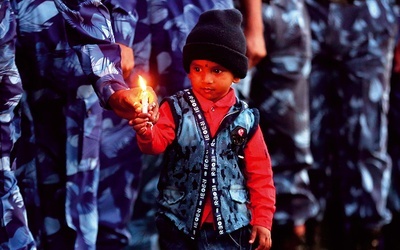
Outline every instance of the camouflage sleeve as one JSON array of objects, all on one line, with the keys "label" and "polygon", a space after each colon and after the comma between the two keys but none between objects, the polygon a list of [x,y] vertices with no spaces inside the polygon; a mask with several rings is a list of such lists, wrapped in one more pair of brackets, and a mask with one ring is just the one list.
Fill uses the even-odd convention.
[{"label": "camouflage sleeve", "polygon": [[110,13],[106,6],[99,0],[88,0],[84,1],[74,0],[54,0],[58,10],[62,13],[66,24],[66,30],[69,44],[76,50],[84,72],[88,75],[100,100],[101,105],[105,108],[109,108],[107,102],[110,96],[115,92],[122,89],[129,89],[123,78],[121,67],[121,52],[118,44],[115,43],[115,39],[111,23],[111,18]]},{"label": "camouflage sleeve", "polygon": [[10,1],[6,0],[0,0],[0,100],[0,196],[0,218],[1,222],[0,235],[0,249],[23,249],[32,250],[36,249],[34,238],[28,228],[26,211],[22,197],[18,187],[16,178],[12,169],[12,162],[10,158],[11,151],[19,135],[16,120],[14,117],[14,111],[21,98],[23,90],[20,76],[15,63],[15,51],[16,23],[15,16],[10,6]]},{"label": "camouflage sleeve", "polygon": [[14,112],[13,112],[21,97],[22,93],[22,87],[19,74],[15,64],[15,44],[16,28],[15,17],[11,10],[9,1],[0,1],[0,75],[0,140],[0,170],[10,170],[10,158],[9,160],[10,153],[16,139],[15,127],[13,122]]},{"label": "camouflage sleeve", "polygon": [[136,27],[138,22],[138,14],[136,10],[136,6],[137,0],[105,0],[104,3],[110,11],[111,19],[111,23],[113,30],[116,43],[120,43],[132,48],[135,34]]}]

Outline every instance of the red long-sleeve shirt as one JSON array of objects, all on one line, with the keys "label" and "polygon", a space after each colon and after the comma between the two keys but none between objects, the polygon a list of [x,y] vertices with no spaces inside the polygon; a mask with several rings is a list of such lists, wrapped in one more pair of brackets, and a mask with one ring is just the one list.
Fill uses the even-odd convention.
[{"label": "red long-sleeve shirt", "polygon": [[[275,187],[273,181],[273,176],[270,158],[260,127],[258,127],[254,135],[248,142],[244,150],[245,174],[247,178],[247,186],[250,196],[250,203],[249,208],[251,211],[252,217],[251,224],[263,226],[271,230],[273,215],[275,211]],[[169,104],[165,101],[160,107],[160,117],[157,123],[143,135],[137,135],[137,139],[139,146],[143,153],[148,154],[158,154],[164,152],[167,146],[172,143],[175,137],[175,124]],[[235,104],[236,100],[235,94],[232,88],[228,94],[217,102],[213,102],[202,97],[194,92],[194,94],[200,104],[206,120],[209,126],[211,135],[214,136],[220,123],[229,110],[231,106]],[[203,212],[202,221],[210,221],[212,211],[210,202],[207,202]]]}]

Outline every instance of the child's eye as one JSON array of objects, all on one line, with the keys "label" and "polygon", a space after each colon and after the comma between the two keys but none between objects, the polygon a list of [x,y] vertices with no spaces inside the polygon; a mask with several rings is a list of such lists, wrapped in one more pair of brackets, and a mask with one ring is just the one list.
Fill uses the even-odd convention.
[{"label": "child's eye", "polygon": [[197,66],[193,67],[193,69],[194,71],[198,72],[202,71],[200,69],[200,67],[195,67]]},{"label": "child's eye", "polygon": [[213,72],[217,74],[219,74],[223,72],[221,69],[216,69],[218,68],[214,69],[213,68]]}]

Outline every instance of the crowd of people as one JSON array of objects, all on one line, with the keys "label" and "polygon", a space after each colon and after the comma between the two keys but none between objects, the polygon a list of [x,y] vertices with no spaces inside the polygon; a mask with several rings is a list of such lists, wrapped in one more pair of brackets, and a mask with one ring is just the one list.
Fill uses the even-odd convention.
[{"label": "crowd of people", "polygon": [[[137,82],[138,74],[147,80],[151,105],[192,86],[195,76],[185,58],[184,47],[191,40],[186,40],[202,14],[210,10],[237,9],[241,14],[245,54],[248,60],[246,76],[234,88],[237,96],[259,112],[259,124],[271,161],[276,199],[272,228],[272,249],[365,249],[400,250],[400,240],[394,235],[400,226],[400,12],[395,0],[184,0],[171,1],[155,0],[143,1],[131,0],[0,0],[0,65],[1,69],[0,138],[0,195],[0,249],[159,249],[159,232],[156,227],[158,191],[165,191],[167,173],[161,174],[162,163],[172,161],[171,155],[143,150],[144,137],[132,128],[133,120],[137,119],[139,88]],[[226,41],[241,41],[236,30],[224,23],[220,29],[230,31],[221,42],[225,46],[235,46]],[[197,57],[224,65],[219,59],[231,54],[215,49],[213,53]],[[172,226],[162,217],[164,246],[171,243]],[[148,119],[157,123],[158,105],[154,105]],[[236,83],[238,68],[229,68]],[[196,69],[209,67],[201,62],[196,62]],[[213,136],[218,124],[209,127]],[[160,190],[157,186],[161,175],[163,181]],[[169,105],[180,102],[170,98]],[[161,115],[161,129],[166,120]],[[200,37],[212,38],[207,32]],[[185,147],[194,146],[186,140]],[[206,115],[205,120],[211,124],[211,119]],[[165,114],[165,104],[160,113]],[[203,140],[190,133],[197,140]]]}]

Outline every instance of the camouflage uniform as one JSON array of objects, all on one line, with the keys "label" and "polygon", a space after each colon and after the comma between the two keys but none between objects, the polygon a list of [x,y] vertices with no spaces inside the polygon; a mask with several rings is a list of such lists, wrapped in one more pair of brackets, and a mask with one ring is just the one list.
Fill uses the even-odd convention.
[{"label": "camouflage uniform", "polygon": [[387,118],[389,95],[389,82],[397,24],[392,5],[386,0],[369,1],[340,1],[306,0],[311,22],[313,59],[310,80],[311,134],[312,150],[315,161],[311,172],[311,182],[322,207],[321,214],[332,216],[334,223],[329,226],[334,232],[329,234],[337,236],[338,231],[344,233],[342,240],[332,239],[331,243],[338,248],[343,244],[348,247],[352,244],[369,244],[370,237],[376,237],[375,232],[390,221],[391,215],[386,206],[390,180],[391,162],[387,152]]},{"label": "camouflage uniform", "polygon": [[260,125],[271,156],[277,195],[276,211],[274,217],[273,240],[275,247],[290,239],[294,225],[304,225],[308,219],[314,217],[318,210],[318,204],[309,187],[308,169],[313,163],[310,147],[309,112],[308,94],[309,90],[308,80],[311,64],[311,36],[308,16],[305,7],[304,1],[292,0],[272,0],[263,2],[262,14],[264,25],[264,36],[267,47],[267,56],[258,63],[255,68],[251,70],[249,76],[242,84],[249,83],[249,93],[242,92],[244,98],[248,98],[249,105],[259,108],[261,117]]},{"label": "camouflage uniform", "polygon": [[20,76],[16,67],[15,60],[15,45],[16,27],[15,16],[11,9],[10,1],[0,1],[0,22],[1,26],[0,39],[0,66],[1,70],[0,99],[1,99],[0,106],[0,174],[0,217],[1,221],[0,230],[0,249],[8,250],[21,249],[36,249],[35,243],[27,223],[27,216],[23,199],[13,171],[15,167],[11,152],[20,133],[19,128],[18,119],[15,119],[14,113],[23,93]]},{"label": "camouflage uniform", "polygon": [[[126,156],[125,145],[133,143],[133,132],[125,130],[127,136],[124,141],[119,133],[102,139],[102,132],[109,136],[111,130],[121,123],[120,119],[114,122],[111,114],[103,117],[109,96],[118,90],[128,88],[122,76],[120,65],[120,49],[116,42],[110,20],[121,23],[113,25],[127,34],[119,36],[120,42],[130,46],[133,40],[134,12],[124,9],[124,5],[118,5],[113,1],[107,2],[107,7],[98,1],[65,1],[68,6],[61,1],[34,0],[36,1],[15,0],[14,4],[18,15],[18,35],[17,60],[25,90],[22,121],[23,129],[19,149],[17,153],[20,170],[20,178],[23,182],[26,196],[31,198],[30,220],[39,244],[47,249],[96,249],[96,241],[99,234],[99,248],[120,249],[128,243],[129,234],[125,228],[127,220],[130,216],[135,194],[132,184],[137,176],[135,166],[136,162],[128,160],[131,165],[114,160],[120,156]],[[136,157],[138,151],[132,146],[128,157]],[[110,17],[109,10],[118,12]],[[100,171],[100,163],[106,166]],[[102,145],[105,149],[100,153]]]},{"label": "camouflage uniform", "polygon": [[[392,168],[391,183],[388,198],[388,207],[391,211],[393,216],[391,223],[385,227],[385,231],[386,235],[385,240],[385,250],[396,249],[400,244],[400,238],[396,236],[395,232],[397,231],[400,226],[400,142],[400,69],[400,41],[399,37],[400,33],[400,25],[399,26],[397,37],[397,41],[394,53],[393,67],[391,79],[390,96],[390,104],[388,120],[389,120],[388,141],[388,151],[392,160]],[[400,18],[399,5],[396,9],[398,16],[398,24],[400,24]]]}]

